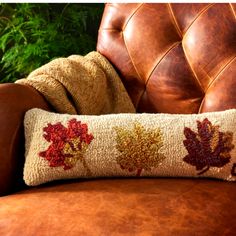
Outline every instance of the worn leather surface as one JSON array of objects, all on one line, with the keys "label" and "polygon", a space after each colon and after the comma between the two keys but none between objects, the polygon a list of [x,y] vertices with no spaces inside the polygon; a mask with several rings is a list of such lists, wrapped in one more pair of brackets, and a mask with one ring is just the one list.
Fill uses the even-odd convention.
[{"label": "worn leather surface", "polygon": [[9,193],[21,185],[24,159],[24,138],[23,121],[25,112],[30,109],[34,107],[41,108],[47,110],[49,109],[48,105],[40,94],[34,89],[30,87],[22,85],[14,84],[1,84],[0,87],[0,155],[0,196]]},{"label": "worn leather surface", "polygon": [[236,83],[236,59],[236,4],[216,4],[202,3],[194,4],[190,3],[184,4],[160,4],[135,3],[131,4],[107,4],[99,32],[97,50],[107,57],[113,64],[121,76],[126,87],[138,112],[188,113],[193,113],[222,110],[236,108],[236,95],[235,91]]},{"label": "worn leather surface", "polygon": [[163,179],[118,179],[73,181],[59,184],[52,183],[49,185],[34,188],[4,197],[0,198],[0,235],[9,236],[16,236],[21,235],[28,236],[35,235],[39,236],[50,235],[81,235],[86,236],[109,235],[123,235],[184,236],[231,236],[235,235],[236,229],[235,218],[236,220],[236,203],[235,198],[236,192],[235,183],[212,180],[201,179]]}]

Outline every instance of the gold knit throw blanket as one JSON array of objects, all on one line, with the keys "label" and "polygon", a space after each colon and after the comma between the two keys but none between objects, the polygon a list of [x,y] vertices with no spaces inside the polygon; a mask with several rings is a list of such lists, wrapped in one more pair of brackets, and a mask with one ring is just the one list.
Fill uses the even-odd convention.
[{"label": "gold knit throw blanket", "polygon": [[32,86],[41,93],[57,112],[61,113],[93,115],[115,113],[134,113],[135,109],[122,83],[120,78],[112,66],[104,56],[97,52],[91,52],[85,56],[73,55],[67,58],[59,58],[52,61],[35,70],[25,79],[16,80],[16,83],[28,85]]}]

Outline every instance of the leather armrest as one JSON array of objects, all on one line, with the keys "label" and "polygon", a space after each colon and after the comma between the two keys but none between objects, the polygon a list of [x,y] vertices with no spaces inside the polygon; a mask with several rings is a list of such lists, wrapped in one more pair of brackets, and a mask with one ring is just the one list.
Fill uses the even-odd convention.
[{"label": "leather armrest", "polygon": [[17,84],[0,84],[0,196],[3,195],[8,194],[18,189],[21,184],[21,187],[23,182],[22,179],[23,174],[24,152],[25,148],[24,141],[24,134],[23,123],[24,115],[26,111],[32,108],[40,108],[45,110],[49,110],[49,106],[40,93],[33,88],[28,86]]}]

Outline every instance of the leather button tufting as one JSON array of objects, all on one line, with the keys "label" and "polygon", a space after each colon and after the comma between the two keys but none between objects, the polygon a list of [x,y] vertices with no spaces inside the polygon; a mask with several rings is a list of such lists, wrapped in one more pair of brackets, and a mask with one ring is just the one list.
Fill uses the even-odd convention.
[{"label": "leather button tufting", "polygon": [[[156,4],[145,3],[141,4],[107,4],[105,10],[98,38],[97,50],[107,57],[117,70],[138,112],[196,113],[208,111],[223,110],[229,108],[236,108],[236,96],[232,89],[236,86],[234,80],[236,73],[235,69],[236,43],[236,17],[235,12],[236,4],[210,4],[206,3],[192,4]],[[125,30],[122,34],[117,34],[121,28]],[[116,29],[116,33],[111,30]]]}]

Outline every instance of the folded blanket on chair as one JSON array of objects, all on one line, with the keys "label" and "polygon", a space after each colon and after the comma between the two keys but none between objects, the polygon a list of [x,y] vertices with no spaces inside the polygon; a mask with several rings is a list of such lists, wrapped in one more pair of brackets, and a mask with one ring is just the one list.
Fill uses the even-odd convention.
[{"label": "folded blanket on chair", "polygon": [[106,58],[97,52],[91,52],[85,56],[73,55],[67,58],[58,58],[39,68],[34,71],[25,79],[17,80],[16,83],[28,85],[32,86],[41,93],[57,112],[62,113],[95,115],[113,113],[132,113],[136,111],[118,75]]}]

